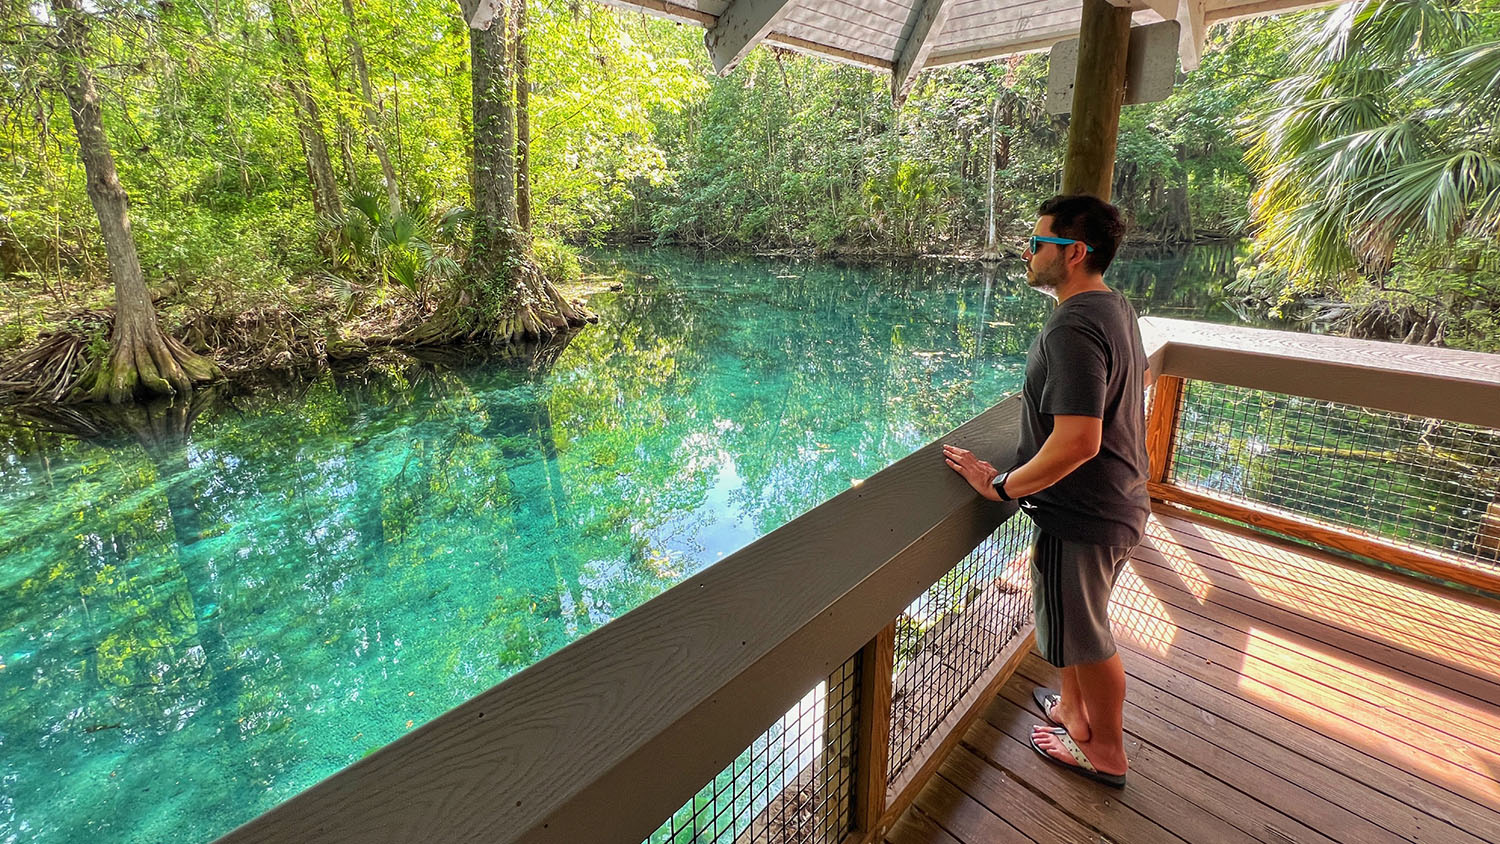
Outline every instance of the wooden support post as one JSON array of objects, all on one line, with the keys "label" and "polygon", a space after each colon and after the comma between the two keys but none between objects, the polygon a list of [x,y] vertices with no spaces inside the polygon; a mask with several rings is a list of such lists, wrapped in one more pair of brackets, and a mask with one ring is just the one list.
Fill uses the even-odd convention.
[{"label": "wooden support post", "polygon": [[1482,519],[1479,532],[1476,541],[1476,552],[1479,556],[1493,558],[1500,560],[1500,494],[1490,502]]},{"label": "wooden support post", "polygon": [[980,675],[916,751],[887,789],[885,811],[873,829],[852,834],[843,844],[878,844],[914,802],[918,793],[937,771],[950,752],[956,747],[985,706],[1014,674],[1022,659],[1032,650],[1035,643],[1035,625],[1028,624],[1013,635],[984,673]]},{"label": "wooden support post", "polygon": [[1149,481],[1153,483],[1167,483],[1181,402],[1184,385],[1184,378],[1163,375],[1156,378],[1151,409],[1147,427],[1147,444],[1149,459]]},{"label": "wooden support post", "polygon": [[1120,112],[1123,103],[1132,10],[1111,5],[1107,0],[1083,0],[1076,75],[1063,180],[1065,194],[1091,194],[1107,201],[1111,194]]},{"label": "wooden support post", "polygon": [[896,628],[893,621],[862,649],[860,656],[860,687],[857,742],[854,783],[854,831],[858,833],[872,831],[886,809],[889,763],[895,640]]}]

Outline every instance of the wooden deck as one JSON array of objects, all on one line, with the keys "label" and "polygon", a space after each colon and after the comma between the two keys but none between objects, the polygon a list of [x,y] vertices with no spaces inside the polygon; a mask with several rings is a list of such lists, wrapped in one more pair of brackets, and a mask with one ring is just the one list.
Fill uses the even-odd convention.
[{"label": "wooden deck", "polygon": [[1116,592],[1112,615],[1129,679],[1125,723],[1132,768],[1125,790],[1109,790],[1046,764],[1026,745],[1031,725],[1040,721],[1030,693],[1037,683],[1056,687],[1056,671],[1033,655],[982,714],[888,837],[889,844],[1040,842],[1157,842],[1304,844],[1424,842],[1500,843],[1500,603],[1436,588],[1218,526],[1159,512]]}]

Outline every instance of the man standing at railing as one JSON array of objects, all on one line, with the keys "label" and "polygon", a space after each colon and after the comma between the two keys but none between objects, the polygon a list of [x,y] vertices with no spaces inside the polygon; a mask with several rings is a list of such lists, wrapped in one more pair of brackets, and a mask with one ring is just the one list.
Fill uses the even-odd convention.
[{"label": "man standing at railing", "polygon": [[1093,196],[1066,196],[1045,202],[1025,252],[1028,284],[1057,300],[1057,306],[1028,352],[1020,451],[1004,472],[963,449],[944,445],[945,461],[987,499],[1017,500],[1036,526],[1031,565],[1037,648],[1045,659],[1062,670],[1061,692],[1041,688],[1034,694],[1049,724],[1033,727],[1031,745],[1044,758],[1108,785],[1124,786],[1127,767],[1122,722],[1126,677],[1109,625],[1107,606],[1115,581],[1134,546],[1141,540],[1149,512],[1144,394],[1147,365],[1136,313],[1127,300],[1102,281],[1125,230],[1116,208]]}]

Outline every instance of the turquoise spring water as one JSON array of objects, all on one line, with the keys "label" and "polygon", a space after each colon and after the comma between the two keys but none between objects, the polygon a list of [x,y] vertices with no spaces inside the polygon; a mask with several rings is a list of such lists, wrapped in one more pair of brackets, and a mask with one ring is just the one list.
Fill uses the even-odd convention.
[{"label": "turquoise spring water", "polygon": [[[1019,262],[995,272],[937,266],[866,268],[756,260],[702,260],[686,253],[602,253],[599,268],[625,285],[593,300],[605,322],[536,357],[496,364],[404,361],[206,401],[121,425],[74,420],[62,434],[31,423],[0,424],[0,842],[200,842],[218,836],[650,598],[946,431],[1018,388],[1024,351],[1049,309],[1019,278]],[[1111,275],[1143,311],[1233,321],[1218,299],[1224,255],[1203,251],[1190,260],[1126,261]]]}]

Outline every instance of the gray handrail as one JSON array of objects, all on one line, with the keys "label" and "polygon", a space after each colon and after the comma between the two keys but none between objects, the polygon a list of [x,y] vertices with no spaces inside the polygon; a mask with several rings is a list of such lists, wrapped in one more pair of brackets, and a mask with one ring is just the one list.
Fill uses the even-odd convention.
[{"label": "gray handrail", "polygon": [[1500,355],[1444,348],[1212,324],[1149,317],[1140,322],[1149,344],[1158,349],[1154,373],[1491,427],[1500,429]]}]

